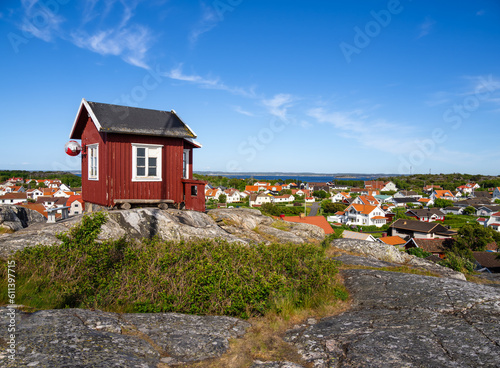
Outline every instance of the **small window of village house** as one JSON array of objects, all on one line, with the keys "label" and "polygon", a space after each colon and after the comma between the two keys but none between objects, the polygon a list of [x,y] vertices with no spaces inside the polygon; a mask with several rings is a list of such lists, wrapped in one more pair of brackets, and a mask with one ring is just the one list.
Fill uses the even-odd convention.
[{"label": "small window of village house", "polygon": [[132,181],[162,181],[161,170],[161,159],[162,145],[132,144]]},{"label": "small window of village house", "polygon": [[99,162],[98,157],[98,144],[90,144],[92,145],[87,145],[88,159],[88,179],[91,180],[98,180],[98,171],[99,173],[98,166]]}]

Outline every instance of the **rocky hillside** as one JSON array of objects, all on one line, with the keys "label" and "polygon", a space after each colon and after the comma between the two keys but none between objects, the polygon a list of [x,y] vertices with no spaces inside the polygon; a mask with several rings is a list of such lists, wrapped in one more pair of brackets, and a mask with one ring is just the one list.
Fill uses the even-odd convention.
[{"label": "rocky hillside", "polygon": [[[500,367],[500,288],[466,282],[463,275],[398,252],[392,246],[343,239],[333,241],[330,245],[335,258],[344,264],[341,274],[352,299],[351,308],[342,313],[318,320],[310,319],[294,326],[280,338],[297,353],[296,361],[254,361],[244,366],[273,368],[346,367]],[[201,361],[217,366],[218,359],[229,352],[231,339],[244,339],[251,326],[249,322],[234,318],[213,316],[193,316],[169,313],[147,314],[122,314],[76,309],[50,310],[31,313],[16,311],[16,360],[10,360],[8,327],[13,321],[8,309],[3,306],[0,310],[0,367],[148,367],[162,368],[188,365],[192,362]],[[157,235],[164,239],[175,239],[197,237],[219,237],[243,243],[281,239],[296,242],[324,239],[322,230],[307,225],[278,223],[254,210],[214,210],[207,214],[185,211],[164,211],[153,209],[112,212],[102,234],[103,238],[125,235],[137,238]],[[54,233],[66,229],[78,219],[52,225],[35,224],[13,234],[2,235],[0,242],[4,255],[23,247],[22,242],[34,237],[31,244],[42,240],[49,244],[54,241]],[[429,271],[442,277],[387,271],[402,266]]]},{"label": "rocky hillside", "polygon": [[[211,210],[207,214],[194,211],[170,210],[162,210],[155,208],[146,208],[142,209],[122,210],[108,212],[109,219],[102,229],[100,239],[114,239],[124,236],[133,239],[151,238],[157,236],[163,240],[176,240],[198,238],[220,238],[239,243],[282,241],[300,244],[306,242],[323,240],[325,235],[322,229],[314,225],[284,222],[262,215],[259,210],[247,209],[221,209]],[[4,217],[9,219],[8,223],[18,224],[16,233],[0,235],[0,257],[7,257],[14,251],[38,244],[50,245],[59,243],[54,234],[66,231],[81,220],[81,215],[53,224],[48,224],[37,219],[27,222],[24,228],[16,214],[16,206],[9,206],[3,209]]]}]

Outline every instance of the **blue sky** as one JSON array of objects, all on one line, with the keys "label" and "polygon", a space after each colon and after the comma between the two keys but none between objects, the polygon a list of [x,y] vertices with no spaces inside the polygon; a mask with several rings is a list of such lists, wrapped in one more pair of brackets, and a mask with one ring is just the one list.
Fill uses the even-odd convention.
[{"label": "blue sky", "polygon": [[79,170],[80,158],[71,158],[63,153],[81,99],[163,110],[175,110],[196,133],[204,147],[195,151],[195,170],[343,173],[462,173],[499,175],[500,149],[500,3],[495,0],[461,1],[378,1],[210,0],[206,1],[24,0],[4,2],[0,5],[1,95],[0,169]]}]

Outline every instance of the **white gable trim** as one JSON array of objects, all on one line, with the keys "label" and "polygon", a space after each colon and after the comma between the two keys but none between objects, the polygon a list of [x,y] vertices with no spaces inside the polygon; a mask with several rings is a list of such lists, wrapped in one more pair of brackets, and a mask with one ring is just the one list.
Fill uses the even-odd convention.
[{"label": "white gable trim", "polygon": [[75,130],[78,119],[82,110],[84,106],[87,112],[90,116],[96,127],[98,131],[101,131],[102,127],[94,113],[87,101],[83,97],[82,100],[74,121],[72,129],[70,135],[70,140],[73,135]]}]

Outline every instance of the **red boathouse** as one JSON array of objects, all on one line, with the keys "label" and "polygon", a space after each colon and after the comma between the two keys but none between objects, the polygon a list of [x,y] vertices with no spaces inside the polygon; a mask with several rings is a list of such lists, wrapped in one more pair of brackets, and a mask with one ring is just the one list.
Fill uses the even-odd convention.
[{"label": "red boathouse", "polygon": [[170,204],[180,208],[184,205],[186,209],[201,211],[205,210],[204,182],[192,179],[193,149],[202,147],[193,139],[197,136],[178,116],[173,109],[169,112],[93,102],[82,100],[70,134],[70,139],[80,139],[82,148],[82,196],[88,211],[94,211],[102,206],[108,208],[118,207],[129,208],[135,204],[154,204],[163,208]]}]

